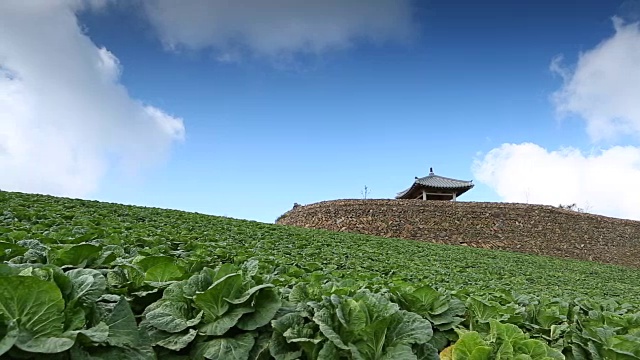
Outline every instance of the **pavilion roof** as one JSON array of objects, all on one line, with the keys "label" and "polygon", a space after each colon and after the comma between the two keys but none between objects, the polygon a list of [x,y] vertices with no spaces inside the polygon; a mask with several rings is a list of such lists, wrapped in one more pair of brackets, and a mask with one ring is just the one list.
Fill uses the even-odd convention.
[{"label": "pavilion roof", "polygon": [[456,193],[461,194],[474,187],[473,181],[468,181],[450,178],[436,175],[432,172],[427,176],[416,179],[411,187],[397,194],[396,198],[400,198],[413,190],[417,187],[424,187],[438,189],[457,190]]}]

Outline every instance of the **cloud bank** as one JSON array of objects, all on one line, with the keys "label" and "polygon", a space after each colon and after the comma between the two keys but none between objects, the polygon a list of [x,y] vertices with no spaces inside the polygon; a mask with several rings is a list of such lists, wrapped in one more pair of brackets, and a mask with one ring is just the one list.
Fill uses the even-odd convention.
[{"label": "cloud bank", "polygon": [[[614,146],[607,149],[586,153],[574,148],[547,150],[536,144],[523,143],[519,144],[505,144],[493,149],[474,162],[473,173],[478,180],[493,189],[504,202],[526,202],[553,205],[576,203],[590,212],[616,217],[640,220],[640,146]],[[562,87],[551,96],[557,112],[562,116],[575,115],[585,122],[587,133],[593,142],[618,141],[624,136],[640,139],[640,49],[640,25],[636,23],[626,24],[617,16],[613,21],[615,33],[590,50],[580,54],[576,65],[571,67],[562,66],[562,57],[555,58],[551,63],[551,70],[563,78]]]},{"label": "cloud bank", "polygon": [[142,3],[149,20],[165,46],[172,49],[186,48],[194,50],[211,48],[219,53],[218,58],[222,61],[236,60],[241,54],[248,53],[259,56],[278,57],[299,53],[317,54],[325,51],[350,47],[358,38],[377,42],[405,40],[411,36],[415,25],[412,18],[411,0],[333,0],[311,1],[289,0],[248,0],[236,1],[214,0],[146,0]]},{"label": "cloud bank", "polygon": [[575,148],[567,148],[554,151],[547,150],[538,145],[530,143],[521,144],[504,144],[490,151],[482,158],[476,160],[473,170],[475,177],[481,182],[494,189],[503,201],[554,205],[575,203],[589,212],[624,218],[640,219],[640,192],[637,187],[640,182],[640,148],[631,146],[617,146],[608,149],[586,154]]},{"label": "cloud bank", "polygon": [[132,98],[119,80],[122,69],[117,57],[106,49],[97,47],[82,31],[77,21],[76,12],[105,6],[107,0],[26,1],[8,0],[0,2],[0,188],[4,190],[45,193],[65,196],[84,197],[97,189],[103,177],[115,163],[131,171],[155,164],[166,156],[173,143],[183,139],[185,131],[182,120]]}]

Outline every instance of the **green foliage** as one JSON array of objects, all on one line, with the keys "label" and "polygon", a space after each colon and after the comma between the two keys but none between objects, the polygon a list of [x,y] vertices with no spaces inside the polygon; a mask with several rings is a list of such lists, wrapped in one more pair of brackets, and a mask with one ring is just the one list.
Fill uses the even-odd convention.
[{"label": "green foliage", "polygon": [[577,212],[584,213],[588,212],[587,209],[581,208],[575,203],[570,204],[564,205],[559,203],[558,208],[566,210],[576,211]]},{"label": "green foliage", "polygon": [[501,323],[496,320],[490,320],[490,326],[491,328],[489,333],[483,337],[480,333],[473,331],[457,330],[460,334],[460,338],[452,347],[452,358],[462,360],[482,360],[497,359],[501,360],[512,359],[548,360],[565,359],[565,356],[559,351],[551,347],[541,340],[531,339],[517,326],[512,324],[505,324]]},{"label": "green foliage", "polygon": [[400,359],[640,359],[640,272],[632,269],[523,255],[271,225],[180,212],[12,193],[0,193],[0,353],[0,357],[42,359]]}]

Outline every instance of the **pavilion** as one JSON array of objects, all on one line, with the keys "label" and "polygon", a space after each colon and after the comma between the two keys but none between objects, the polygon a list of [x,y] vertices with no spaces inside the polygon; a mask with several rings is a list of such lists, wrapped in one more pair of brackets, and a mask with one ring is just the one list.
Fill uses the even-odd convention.
[{"label": "pavilion", "polygon": [[449,178],[435,175],[431,167],[430,172],[428,176],[419,178],[415,176],[415,181],[411,187],[397,194],[396,199],[411,199],[434,200],[456,201],[458,197],[475,186],[471,181],[467,181]]}]

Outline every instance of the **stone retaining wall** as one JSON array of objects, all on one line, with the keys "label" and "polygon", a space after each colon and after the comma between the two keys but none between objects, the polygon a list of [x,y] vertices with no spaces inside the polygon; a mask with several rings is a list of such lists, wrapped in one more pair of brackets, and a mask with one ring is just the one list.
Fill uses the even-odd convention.
[{"label": "stone retaining wall", "polygon": [[443,244],[461,245],[602,262],[640,268],[640,221],[625,220],[565,210],[550,206],[504,203],[462,202],[407,200],[373,200],[344,200],[328,201],[296,207],[283,215],[275,222],[279,224],[382,236],[411,239]]}]

